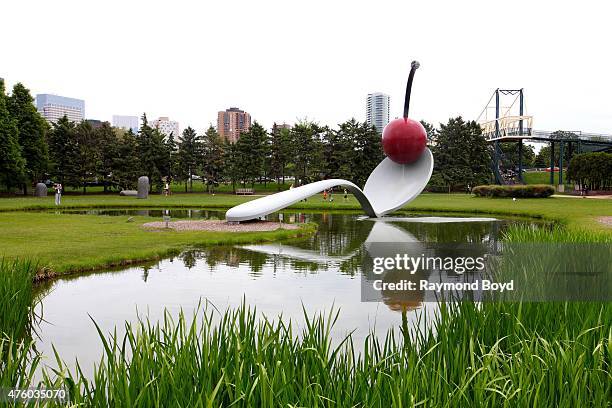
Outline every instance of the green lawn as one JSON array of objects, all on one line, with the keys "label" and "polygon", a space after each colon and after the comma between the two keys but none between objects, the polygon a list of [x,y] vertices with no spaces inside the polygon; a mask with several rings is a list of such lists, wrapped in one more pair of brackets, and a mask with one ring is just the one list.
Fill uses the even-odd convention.
[{"label": "green lawn", "polygon": [[[527,184],[550,184],[550,172],[541,171],[535,172],[523,172],[523,181]],[[554,172],[554,185],[558,185],[559,174],[558,172]],[[569,185],[567,178],[566,168],[564,170],[564,174],[563,176],[564,180],[564,184]]]},{"label": "green lawn", "polygon": [[[603,225],[597,222],[596,218],[600,216],[612,215],[612,201],[603,199],[589,199],[562,197],[554,197],[543,199],[520,199],[513,201],[509,198],[485,198],[475,197],[465,194],[443,194],[423,193],[401,211],[480,213],[535,217],[562,223],[577,227],[586,226],[597,229],[606,229]],[[251,196],[238,196],[230,194],[174,194],[169,197],[153,194],[149,199],[141,200],[131,197],[121,197],[117,195],[87,195],[64,196],[62,200],[62,208],[84,208],[88,207],[103,208],[139,207],[160,208],[184,207],[195,208],[227,208],[255,198]],[[295,204],[292,208],[312,210],[360,210],[359,204],[352,196],[345,202],[340,194],[334,194],[335,202],[323,201],[320,195],[309,198],[308,201]],[[41,198],[0,198],[0,211],[25,210],[54,208],[53,197]]]},{"label": "green lawn", "polygon": [[151,217],[133,217],[134,222],[127,222],[128,217],[104,217],[92,215],[76,215],[30,212],[2,212],[0,216],[0,257],[30,259],[38,261],[47,273],[56,274],[94,269],[154,259],[178,252],[187,247],[220,244],[231,244],[290,238],[313,231],[313,226],[306,226],[301,230],[280,230],[269,232],[240,233],[196,231],[148,231],[142,228],[141,224],[152,221]]}]

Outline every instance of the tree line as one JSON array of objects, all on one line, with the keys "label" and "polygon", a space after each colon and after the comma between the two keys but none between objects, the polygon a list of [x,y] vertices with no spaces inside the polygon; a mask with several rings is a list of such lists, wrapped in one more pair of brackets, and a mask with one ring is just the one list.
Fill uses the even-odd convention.
[{"label": "tree line", "polygon": [[612,153],[600,152],[586,153],[575,155],[570,161],[567,175],[569,180],[576,182],[583,188],[589,190],[608,190],[612,189]]},{"label": "tree line", "polygon": [[[212,125],[201,135],[189,126],[179,135],[166,136],[149,124],[144,113],[139,132],[114,128],[107,122],[95,127],[86,121],[75,123],[64,117],[50,126],[36,110],[30,91],[21,84],[16,84],[10,96],[5,93],[4,84],[0,81],[0,184],[10,191],[19,188],[25,195],[36,182],[53,181],[86,192],[90,185],[103,185],[105,190],[135,188],[139,176],[149,176],[152,190],[161,191],[166,180],[183,183],[186,191],[192,191],[194,180],[201,180],[212,193],[221,182],[229,183],[235,188],[276,181],[279,190],[288,177],[295,186],[326,178],[345,178],[362,186],[371,172],[384,157],[380,135],[374,126],[351,119],[333,128],[308,121],[301,121],[291,127],[274,125],[269,131],[256,122],[233,143],[225,140]],[[456,117],[437,128],[423,121],[435,159],[434,173],[430,185],[433,189],[456,190],[491,182],[490,153],[477,123]]]}]

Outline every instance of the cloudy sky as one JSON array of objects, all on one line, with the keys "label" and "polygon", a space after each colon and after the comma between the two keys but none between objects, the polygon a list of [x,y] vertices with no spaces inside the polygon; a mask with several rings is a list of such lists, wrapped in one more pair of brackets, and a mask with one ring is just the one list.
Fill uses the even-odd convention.
[{"label": "cloudy sky", "polygon": [[233,105],[247,110],[263,125],[306,118],[331,125],[353,117],[365,120],[365,94],[377,91],[389,93],[392,99],[391,117],[401,115],[404,89],[411,59],[422,62],[415,79],[411,104],[411,117],[437,123],[459,114],[475,120],[495,88],[525,88],[527,113],[534,116],[534,128],[545,130],[560,129],[612,133],[612,63],[610,18],[612,11],[609,1],[381,1],[189,1],[45,1],[11,0],[2,3],[0,73],[10,86],[20,80],[34,93],[52,93],[86,100],[86,117],[110,121],[113,114],[168,116],[179,121],[182,128],[188,125],[201,129],[216,121],[216,112]]}]

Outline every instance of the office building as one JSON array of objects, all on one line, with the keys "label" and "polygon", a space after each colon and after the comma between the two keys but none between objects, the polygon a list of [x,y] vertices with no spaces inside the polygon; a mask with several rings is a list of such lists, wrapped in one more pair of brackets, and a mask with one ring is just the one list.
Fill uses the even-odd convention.
[{"label": "office building", "polygon": [[224,111],[218,111],[217,130],[221,137],[225,138],[234,144],[239,138],[241,132],[248,131],[251,125],[251,118],[250,114],[235,107],[231,107]]},{"label": "office building", "polygon": [[375,126],[378,132],[382,133],[383,129],[388,124],[390,117],[389,118],[390,96],[384,93],[376,92],[367,95],[366,106],[366,120],[369,125]]},{"label": "office building", "polygon": [[180,135],[179,122],[170,120],[168,117],[159,117],[158,119],[150,122],[150,126],[153,128],[157,128],[161,133],[168,137],[173,134],[176,140]]},{"label": "office building", "polygon": [[49,94],[38,94],[36,97],[36,107],[39,112],[48,122],[53,123],[57,122],[62,117],[65,115],[68,119],[74,122],[81,122],[84,118],[85,104],[84,100],[72,98]]},{"label": "office building", "polygon": [[120,128],[127,131],[131,129],[134,134],[138,133],[139,127],[139,119],[137,116],[117,115],[113,115],[112,120],[112,125],[117,128]]}]

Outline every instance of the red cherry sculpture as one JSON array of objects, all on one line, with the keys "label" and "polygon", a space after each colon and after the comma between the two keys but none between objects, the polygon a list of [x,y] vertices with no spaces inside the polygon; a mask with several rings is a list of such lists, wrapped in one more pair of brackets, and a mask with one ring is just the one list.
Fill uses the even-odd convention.
[{"label": "red cherry sculpture", "polygon": [[420,158],[426,147],[427,139],[427,134],[420,122],[408,118],[408,113],[412,83],[415,71],[419,68],[419,63],[413,60],[407,84],[403,118],[396,119],[387,124],[382,133],[382,139],[383,149],[386,155],[393,161],[400,164],[406,164],[414,162]]},{"label": "red cherry sculpture", "polygon": [[426,131],[420,122],[406,118],[400,118],[394,120],[387,124],[383,131],[382,139],[383,145],[383,149],[387,157],[399,164],[405,164],[414,162],[420,157],[425,149],[427,141],[427,135]]}]

